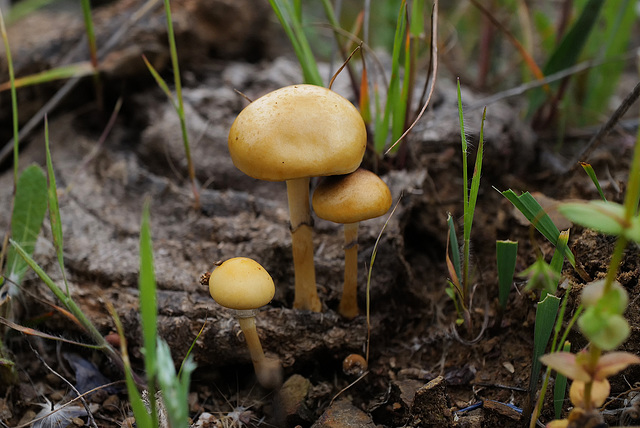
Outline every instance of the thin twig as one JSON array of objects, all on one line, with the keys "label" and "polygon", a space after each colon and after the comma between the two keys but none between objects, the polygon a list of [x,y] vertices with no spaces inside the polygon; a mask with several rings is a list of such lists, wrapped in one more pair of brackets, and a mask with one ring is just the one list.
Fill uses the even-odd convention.
[{"label": "thin twig", "polygon": [[581,153],[577,156],[577,160],[572,165],[568,172],[571,172],[576,169],[579,165],[578,161],[586,161],[592,153],[609,133],[631,106],[637,101],[640,96],[640,81],[625,98],[607,121],[589,141]]}]

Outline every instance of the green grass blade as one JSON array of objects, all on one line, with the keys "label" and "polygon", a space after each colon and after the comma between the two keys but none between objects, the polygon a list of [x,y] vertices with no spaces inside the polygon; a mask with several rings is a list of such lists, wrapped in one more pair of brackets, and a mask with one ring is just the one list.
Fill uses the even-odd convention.
[{"label": "green grass blade", "polygon": [[[400,91],[392,107],[392,121],[391,125],[392,129],[392,141],[396,141],[401,137],[404,132],[405,128],[408,105],[408,99],[411,81],[411,54],[410,47],[411,47],[409,34],[405,27],[403,35],[404,41],[404,74]],[[391,151],[396,151],[401,147],[398,145]]]},{"label": "green grass blade", "polygon": [[[558,240],[560,232],[551,219],[544,211],[540,205],[529,192],[525,192],[518,196],[510,189],[505,191],[501,192],[532,224],[539,232],[555,246],[557,247]],[[565,256],[571,265],[575,267],[575,257],[569,248],[563,249]]]},{"label": "green grass blade", "polygon": [[[94,74],[91,62],[82,62],[58,67],[30,75],[17,78],[13,80],[16,88],[20,88],[75,77],[81,77]],[[0,92],[5,91],[11,88],[11,81],[0,84]]]},{"label": "green grass blade", "polygon": [[[555,419],[560,419],[566,393],[567,379],[564,375],[557,373],[556,375],[554,389],[554,395],[553,399],[554,405],[554,411]],[[564,343],[563,350],[565,352],[570,352],[571,348],[571,344],[568,341]]]},{"label": "green grass blade", "polygon": [[532,360],[532,365],[530,381],[530,393],[533,393],[536,389],[541,368],[541,363],[538,358],[543,355],[549,341],[554,326],[560,303],[560,298],[547,293],[547,296],[539,303],[536,311],[536,315],[534,333],[534,348]]},{"label": "green grass blade", "polygon": [[600,185],[595,172],[591,164],[584,162],[580,162],[580,164],[587,174],[589,176],[596,187],[599,194],[601,198],[604,202],[607,202],[606,198]]},{"label": "green grass blade", "polygon": [[136,427],[143,428],[155,428],[158,424],[154,425],[150,414],[149,414],[140,394],[136,383],[133,378],[131,365],[128,353],[127,344],[122,325],[115,309],[111,303],[107,302],[108,309],[114,321],[120,340],[120,348],[124,365],[125,380],[130,404],[134,414]]},{"label": "green grass blade", "polygon": [[499,290],[499,298],[500,306],[505,310],[511,286],[512,287],[516,264],[518,243],[513,241],[505,240],[496,241],[496,253],[498,274]]},{"label": "green grass blade", "polygon": [[[544,75],[547,76],[575,65],[593,27],[596,22],[603,4],[605,0],[588,0],[580,15],[563,38],[549,59],[543,70]],[[540,89],[532,91],[530,101],[528,117],[540,108],[547,98],[547,95]],[[559,82],[550,85],[555,88],[559,87]]]},{"label": "green grass blade", "polygon": [[93,324],[86,316],[73,300],[66,295],[33,259],[20,244],[11,239],[9,241],[16,251],[25,261],[28,265],[40,278],[60,301],[76,318],[87,331],[96,344],[103,350],[108,353],[110,357],[117,362],[120,358],[110,345],[106,341],[102,335]]},{"label": "green grass blade", "polygon": [[[33,254],[36,242],[43,222],[47,207],[47,185],[45,176],[41,168],[35,165],[31,165],[24,170],[20,176],[17,183],[11,222],[11,234],[13,241],[20,245],[29,256]],[[11,295],[15,295],[19,292],[15,287],[20,286],[27,268],[27,262],[17,253],[15,248],[11,247],[8,251],[5,274],[11,282]]]},{"label": "green grass blade", "polygon": [[[568,248],[569,230],[560,232],[556,246],[557,248],[552,257],[550,264],[552,271],[556,273],[559,279],[562,272],[562,268],[563,266],[565,249]],[[555,293],[555,289],[553,292]]]},{"label": "green grass blade", "polygon": [[143,54],[142,58],[150,73],[158,85],[162,90],[165,94],[172,105],[176,112],[179,112],[179,107],[176,103],[173,95],[165,80],[164,80],[153,66]]},{"label": "green grass blade", "polygon": [[144,348],[145,369],[148,380],[148,388],[151,399],[151,414],[154,427],[157,425],[154,399],[155,393],[155,377],[157,373],[157,357],[156,353],[157,337],[157,306],[156,285],[150,222],[150,201],[147,199],[144,204],[142,216],[140,236],[140,271],[139,275],[140,305],[140,313],[142,328]]},{"label": "green grass blade", "polygon": [[196,209],[200,209],[200,198],[199,191],[196,184],[195,169],[192,160],[185,116],[179,63],[175,38],[173,27],[171,9],[169,0],[164,0],[165,11],[171,60],[174,77],[174,84],[176,91],[176,96],[178,104],[176,109],[178,114],[186,160],[187,160],[187,167],[194,197],[194,204]]},{"label": "green grass blade", "polygon": [[[637,2],[628,0],[614,2],[605,2],[601,14],[602,25],[596,26],[585,46],[586,53],[596,58],[596,61],[605,61],[602,65],[589,70],[588,77],[584,87],[589,89],[585,92],[586,99],[580,103],[582,114],[578,115],[578,119],[584,124],[599,122],[599,114],[608,108],[610,98],[618,86],[619,78],[627,63],[620,58],[628,48],[630,38],[633,32],[633,24],[638,21],[635,9]],[[601,44],[602,39],[606,42]]]},{"label": "green grass blade", "polygon": [[97,55],[97,47],[94,28],[91,13],[91,5],[89,0],[81,0],[82,7],[86,33],[89,45],[89,49],[91,61],[91,63],[95,71],[97,71],[98,62]]},{"label": "green grass blade", "polygon": [[18,181],[19,138],[19,132],[17,99],[14,70],[11,52],[3,16],[1,8],[0,10],[0,34],[2,38],[5,50],[6,60],[8,68],[9,78],[9,87],[11,91],[11,104],[12,114],[13,136],[14,147],[13,148],[13,161],[14,187]]},{"label": "green grass blade", "polygon": [[410,21],[410,31],[411,35],[415,38],[419,38],[424,33],[425,29],[424,20],[424,16],[425,0],[414,0],[412,3],[412,7]]},{"label": "green grass blade", "polygon": [[67,296],[70,296],[64,265],[63,244],[63,235],[57,190],[56,180],[51,157],[50,148],[48,124],[47,118],[45,116],[45,143],[48,185],[47,193],[48,195],[49,215],[54,247],[56,251],[58,261],[63,277],[66,289]]},{"label": "green grass blade", "polygon": [[158,381],[161,387],[163,400],[169,420],[169,425],[173,428],[185,428],[189,427],[189,410],[188,399],[190,379],[191,374],[196,366],[191,357],[185,358],[183,370],[180,376],[176,375],[175,369],[170,350],[168,345],[165,341],[160,339],[157,344],[158,354]]},{"label": "green grass blade", "polygon": [[484,140],[483,136],[484,130],[484,125],[486,117],[486,107],[484,107],[481,124],[479,141],[471,184],[468,207],[469,216],[465,215],[465,231],[468,231],[464,239],[470,239],[470,236],[475,210],[478,195],[482,169],[484,146]]},{"label": "green grass blade", "polygon": [[447,223],[449,227],[449,243],[451,258],[452,263],[459,281],[462,280],[461,273],[462,273],[458,239],[456,234],[454,220],[449,212],[447,219]]},{"label": "green grass blade", "polygon": [[301,16],[296,13],[291,3],[287,0],[269,0],[270,3],[284,30],[291,42],[303,72],[304,79],[305,83],[313,84],[319,86],[323,86],[323,82],[319,72],[318,67],[301,24]]}]

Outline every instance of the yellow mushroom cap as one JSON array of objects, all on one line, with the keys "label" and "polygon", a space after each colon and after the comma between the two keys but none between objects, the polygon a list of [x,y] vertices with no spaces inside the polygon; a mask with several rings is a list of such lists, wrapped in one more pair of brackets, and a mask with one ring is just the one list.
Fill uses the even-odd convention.
[{"label": "yellow mushroom cap", "polygon": [[381,216],[389,210],[392,200],[389,188],[376,174],[363,169],[359,169],[349,175],[326,177],[315,189],[312,200],[313,208],[318,217],[337,223],[354,223]]},{"label": "yellow mushroom cap", "polygon": [[300,178],[352,173],[360,165],[365,151],[367,139],[365,124],[359,112],[349,101],[327,88],[300,84],[278,89],[250,103],[236,118],[230,130],[228,144],[231,157],[235,166],[249,176],[266,181],[283,181]]},{"label": "yellow mushroom cap", "polygon": [[209,279],[209,289],[212,297],[220,305],[231,309],[244,310],[257,309],[269,303],[275,294],[274,282],[269,274],[260,264],[249,258],[237,257],[225,261],[212,272]]}]

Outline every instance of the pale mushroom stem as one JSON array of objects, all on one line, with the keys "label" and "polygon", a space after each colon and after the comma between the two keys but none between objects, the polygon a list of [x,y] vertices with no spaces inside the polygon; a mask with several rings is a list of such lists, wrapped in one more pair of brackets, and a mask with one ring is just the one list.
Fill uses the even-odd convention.
[{"label": "pale mushroom stem", "polygon": [[293,307],[317,312],[321,311],[322,306],[317,293],[314,263],[314,255],[309,197],[309,178],[301,178],[286,181],[287,186],[290,220],[295,278],[295,294]]},{"label": "pale mushroom stem", "polygon": [[358,242],[357,244],[358,234],[359,222],[344,224],[345,261],[344,274],[344,281],[342,297],[339,306],[339,313],[346,318],[351,319],[356,317],[359,313],[357,300],[358,260]]},{"label": "pale mushroom stem", "polygon": [[265,355],[258,336],[255,320],[255,316],[247,316],[247,314],[241,314],[240,312],[254,312],[252,311],[239,311],[237,317],[248,347],[257,377],[260,379],[265,360]]}]

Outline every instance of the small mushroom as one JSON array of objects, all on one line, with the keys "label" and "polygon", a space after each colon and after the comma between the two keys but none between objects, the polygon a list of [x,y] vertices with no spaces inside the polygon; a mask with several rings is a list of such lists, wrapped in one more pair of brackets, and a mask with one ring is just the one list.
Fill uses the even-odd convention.
[{"label": "small mushroom", "polygon": [[366,146],[366,128],[360,113],[348,100],[326,88],[310,85],[295,85],[282,88],[267,94],[248,105],[236,118],[230,130],[228,144],[231,157],[236,167],[251,177],[269,181],[286,181],[287,185],[295,279],[295,289],[294,308],[321,311],[322,306],[317,293],[315,275],[312,235],[312,223],[309,204],[309,177],[345,174],[355,171],[361,163]]},{"label": "small mushroom", "polygon": [[255,321],[256,310],[270,302],[275,294],[274,282],[268,272],[259,264],[252,259],[241,257],[237,257],[228,260],[219,265],[209,276],[209,290],[213,299],[222,306],[234,310],[247,343],[258,381],[263,387],[272,389],[280,386],[282,377],[279,361],[266,358],[258,336]]},{"label": "small mushroom", "polygon": [[359,222],[381,216],[389,210],[392,202],[391,194],[388,187],[376,174],[361,168],[348,175],[327,177],[320,183],[314,192],[312,202],[315,213],[321,218],[337,223],[344,223],[345,263],[343,292],[339,307],[339,313],[343,316],[350,319],[358,316],[357,293],[357,276],[358,264],[357,259],[358,245],[357,241]]}]

